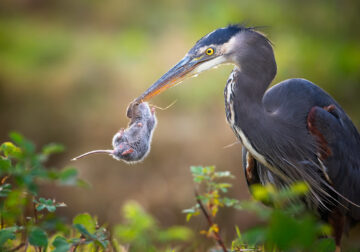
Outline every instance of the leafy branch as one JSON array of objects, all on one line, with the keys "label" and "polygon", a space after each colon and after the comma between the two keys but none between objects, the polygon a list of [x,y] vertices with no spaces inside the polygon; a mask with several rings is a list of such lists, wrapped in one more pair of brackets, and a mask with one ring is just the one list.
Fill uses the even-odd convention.
[{"label": "leafy branch", "polygon": [[237,226],[235,226],[237,237],[231,242],[231,251],[300,251],[327,252],[334,251],[335,245],[332,238],[322,238],[330,235],[331,231],[330,227],[317,219],[312,213],[308,212],[303,202],[303,199],[309,191],[307,184],[301,182],[297,182],[287,187],[278,189],[271,185],[255,185],[250,188],[254,199],[246,201],[241,201],[223,196],[228,192],[232,184],[220,182],[221,179],[235,178],[228,172],[216,172],[214,166],[194,166],[190,168],[196,187],[195,193],[197,205],[183,211],[187,214],[186,219],[189,221],[192,217],[203,214],[208,223],[209,227],[207,230],[202,230],[201,233],[215,240],[224,252],[228,251],[225,244],[220,235],[220,227],[215,221],[216,216],[220,209],[224,207],[232,207],[236,209],[249,211],[256,214],[265,224],[250,229],[242,234]]}]

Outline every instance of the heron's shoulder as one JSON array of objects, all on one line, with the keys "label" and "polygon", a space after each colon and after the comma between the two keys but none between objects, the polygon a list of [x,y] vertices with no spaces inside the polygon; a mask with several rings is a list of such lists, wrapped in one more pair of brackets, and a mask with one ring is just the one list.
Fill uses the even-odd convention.
[{"label": "heron's shoulder", "polygon": [[295,102],[297,103],[301,101],[302,104],[314,104],[312,105],[327,103],[331,103],[335,102],[331,96],[318,86],[311,82],[305,79],[297,78],[288,79],[281,82],[268,89],[263,98],[264,104],[272,104],[274,103],[279,104],[283,102],[287,103],[290,102]]},{"label": "heron's shoulder", "polygon": [[288,79],[281,82],[271,87],[266,93],[279,92],[284,92],[288,93],[295,92],[324,92],[320,87],[308,80],[300,78],[291,78],[293,79]]}]

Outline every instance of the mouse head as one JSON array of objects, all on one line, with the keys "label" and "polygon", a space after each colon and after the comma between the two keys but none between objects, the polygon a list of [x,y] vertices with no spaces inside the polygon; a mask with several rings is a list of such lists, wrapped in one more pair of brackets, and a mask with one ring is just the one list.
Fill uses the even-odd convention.
[{"label": "mouse head", "polygon": [[151,117],[154,112],[151,108],[150,110],[149,104],[146,102],[139,103],[137,102],[133,102],[131,103],[130,103],[127,109],[127,117],[133,120]]}]

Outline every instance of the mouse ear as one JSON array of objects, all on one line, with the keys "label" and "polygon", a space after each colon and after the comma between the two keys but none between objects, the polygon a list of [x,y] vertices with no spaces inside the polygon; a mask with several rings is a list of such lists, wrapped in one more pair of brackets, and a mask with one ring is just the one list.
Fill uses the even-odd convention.
[{"label": "mouse ear", "polygon": [[112,155],[115,152],[112,150],[93,150],[78,156],[72,159],[71,160],[71,161],[75,161],[88,155],[95,154],[99,154],[99,153]]},{"label": "mouse ear", "polygon": [[139,104],[139,102],[135,101],[132,102],[128,105],[126,114],[128,118],[132,118],[134,106],[138,106]]}]

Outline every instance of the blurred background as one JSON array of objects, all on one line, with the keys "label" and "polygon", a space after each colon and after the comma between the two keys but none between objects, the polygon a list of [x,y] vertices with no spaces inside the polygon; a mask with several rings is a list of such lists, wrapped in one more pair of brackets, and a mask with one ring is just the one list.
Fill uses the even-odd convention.
[{"label": "blurred background", "polygon": [[[236,176],[231,194],[234,198],[245,199],[250,197],[242,172],[241,163],[241,144],[224,147],[237,141],[225,120],[223,90],[232,66],[224,66],[193,79],[189,80],[150,101],[155,105],[165,107],[177,99],[177,103],[165,111],[157,110],[158,126],[154,134],[151,153],[142,164],[129,165],[116,161],[105,155],[94,155],[73,163],[70,159],[86,151],[110,147],[113,134],[128,123],[125,113],[128,103],[140,94],[182,57],[198,39],[214,29],[233,23],[242,23],[249,26],[261,26],[260,30],[269,36],[273,43],[278,66],[278,74],[274,83],[287,78],[300,77],[311,80],[329,92],[343,107],[352,118],[356,126],[360,127],[360,2],[356,0],[291,1],[243,0],[202,1],[186,0],[107,0],[103,1],[87,0],[1,0],[0,8],[0,142],[8,140],[9,131],[16,130],[35,141],[38,147],[49,142],[63,143],[67,148],[65,154],[55,156],[50,164],[57,167],[74,166],[79,168],[81,177],[93,186],[89,189],[80,189],[52,187],[43,188],[43,196],[66,202],[69,207],[61,210],[62,214],[71,218],[75,213],[86,211],[98,216],[101,222],[113,223],[121,221],[120,207],[128,200],[136,200],[158,219],[163,227],[185,223],[185,217],[180,211],[194,204],[194,187],[189,169],[189,165],[216,165],[219,170],[229,170]],[[222,213],[219,223],[225,232],[224,236],[231,239],[234,223],[242,229],[256,225],[255,218],[244,212],[228,210]],[[196,217],[190,224],[196,230],[200,230],[207,223]]]}]

